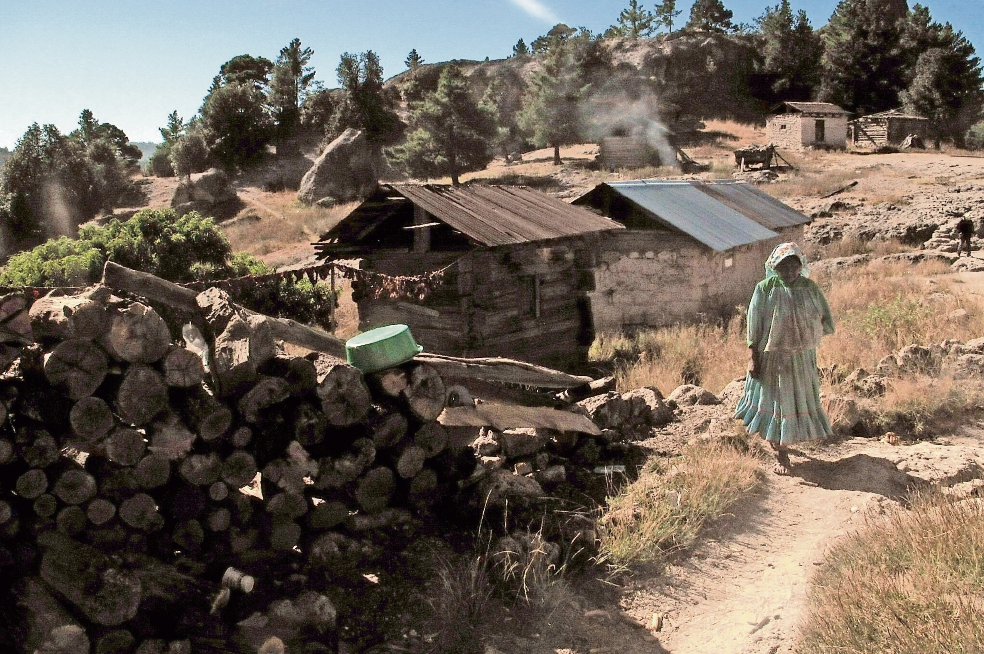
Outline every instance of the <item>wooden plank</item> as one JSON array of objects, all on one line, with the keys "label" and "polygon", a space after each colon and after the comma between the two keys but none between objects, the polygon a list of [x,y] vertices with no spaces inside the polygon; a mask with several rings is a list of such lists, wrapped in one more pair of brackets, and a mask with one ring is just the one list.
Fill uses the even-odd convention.
[{"label": "wooden plank", "polygon": [[500,430],[515,428],[547,428],[562,431],[571,431],[585,433],[592,435],[600,435],[601,431],[590,419],[580,414],[543,407],[530,407],[484,402],[479,402],[473,407],[447,407],[438,418],[438,422],[447,427],[473,427],[490,426]]},{"label": "wooden plank", "polygon": [[490,382],[520,384],[545,388],[572,388],[592,381],[590,377],[572,375],[556,370],[528,363],[500,357],[472,358],[461,358],[423,352],[415,357],[416,361],[429,364],[438,370],[442,377],[472,378]]}]

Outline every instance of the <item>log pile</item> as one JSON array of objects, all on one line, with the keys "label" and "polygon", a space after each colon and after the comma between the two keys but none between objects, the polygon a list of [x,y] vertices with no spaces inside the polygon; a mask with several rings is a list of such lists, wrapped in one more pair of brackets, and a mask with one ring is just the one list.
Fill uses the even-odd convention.
[{"label": "log pile", "polygon": [[[444,381],[432,366],[414,362],[367,379],[347,362],[328,354],[287,355],[278,347],[272,320],[245,311],[214,287],[196,296],[197,319],[188,325],[170,324],[148,302],[122,298],[102,284],[78,295],[42,297],[29,308],[24,302],[3,302],[7,327],[19,321],[18,340],[8,339],[9,365],[0,380],[0,580],[21,597],[28,580],[47,601],[15,612],[11,639],[23,651],[93,652],[178,651],[257,651],[238,648],[222,605],[245,592],[222,585],[222,573],[232,566],[260,579],[274,577],[277,563],[289,559],[294,570],[330,572],[367,548],[363,534],[408,523],[414,512],[425,510],[474,471],[476,461],[469,447],[449,448],[448,431],[435,420],[445,407]],[[309,591],[293,603],[316,603],[315,615],[335,614],[322,595],[312,599]],[[299,617],[294,634],[301,638],[308,623]]]},{"label": "log pile", "polygon": [[664,419],[661,398],[586,400],[574,412],[473,401],[462,381],[567,390],[577,398],[609,388],[591,388],[586,379],[503,359],[468,359],[423,355],[402,366],[365,376],[341,359],[345,347],[335,338],[291,322],[248,312],[215,287],[198,294],[147,275],[107,263],[103,283],[75,295],[49,295],[31,303],[15,295],[0,299],[0,460],[0,590],[19,599],[0,609],[0,651],[121,653],[165,652],[329,651],[336,634],[336,610],[329,598],[332,581],[380,552],[379,541],[445,506],[478,506],[525,497],[534,500],[569,480],[571,464],[591,467],[631,436],[624,427]]}]

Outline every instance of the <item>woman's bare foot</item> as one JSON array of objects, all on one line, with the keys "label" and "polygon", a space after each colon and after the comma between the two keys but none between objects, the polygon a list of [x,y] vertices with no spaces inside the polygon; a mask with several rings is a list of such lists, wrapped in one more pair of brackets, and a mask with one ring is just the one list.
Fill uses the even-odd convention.
[{"label": "woman's bare foot", "polygon": [[788,453],[785,449],[776,449],[776,462],[773,469],[773,472],[778,475],[785,476],[790,474],[791,464]]}]

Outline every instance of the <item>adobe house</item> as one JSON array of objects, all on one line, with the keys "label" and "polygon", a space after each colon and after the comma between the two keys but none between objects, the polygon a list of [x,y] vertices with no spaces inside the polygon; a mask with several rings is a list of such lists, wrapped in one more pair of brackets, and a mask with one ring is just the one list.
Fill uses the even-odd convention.
[{"label": "adobe house", "polygon": [[929,125],[929,120],[922,116],[906,113],[899,108],[887,111],[863,116],[850,122],[851,140],[854,145],[860,147],[876,147],[888,145],[899,145],[910,135],[918,135],[924,142],[928,139]]},{"label": "adobe house", "polygon": [[848,112],[834,104],[819,102],[784,102],[775,109],[773,114],[767,120],[767,136],[771,144],[781,148],[799,150],[809,147],[822,147],[845,148],[847,140]]},{"label": "adobe house", "polygon": [[601,233],[595,241],[594,288],[588,293],[595,332],[632,331],[644,328],[691,322],[701,315],[726,315],[747,304],[755,285],[764,277],[764,261],[779,242],[800,239],[809,218],[747,183],[724,180],[706,181],[641,180],[603,183],[574,201],[575,205],[589,207],[626,227]]},{"label": "adobe house", "polygon": [[358,306],[360,330],[390,324],[408,324],[415,339],[429,351],[458,356],[505,356],[558,367],[584,359],[594,335],[586,291],[590,288],[593,242],[606,231],[621,231],[623,226],[588,210],[525,187],[488,186],[406,185],[384,185],[314,244],[322,260],[362,258],[361,271],[354,273],[353,294]]}]

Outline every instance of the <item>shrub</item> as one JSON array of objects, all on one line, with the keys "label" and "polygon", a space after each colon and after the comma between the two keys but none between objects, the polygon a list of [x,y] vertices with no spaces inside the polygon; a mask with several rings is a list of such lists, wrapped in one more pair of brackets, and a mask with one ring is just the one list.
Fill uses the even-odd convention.
[{"label": "shrub", "polygon": [[205,140],[199,131],[192,131],[179,138],[170,148],[170,162],[175,174],[179,176],[186,176],[192,173],[201,172],[207,169],[209,165],[209,152]]},{"label": "shrub", "polygon": [[984,122],[978,122],[967,131],[965,138],[965,142],[967,147],[972,150],[980,150],[984,149]]},{"label": "shrub", "polygon": [[170,158],[172,147],[169,143],[158,144],[153,154],[149,157],[145,172],[147,175],[159,177],[172,177],[176,174]]}]

